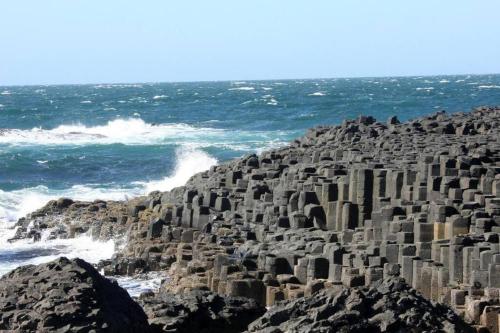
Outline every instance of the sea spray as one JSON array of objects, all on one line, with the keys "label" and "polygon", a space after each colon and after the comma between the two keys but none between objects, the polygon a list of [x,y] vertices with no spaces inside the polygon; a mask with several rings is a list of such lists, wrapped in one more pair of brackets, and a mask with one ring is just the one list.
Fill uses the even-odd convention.
[{"label": "sea spray", "polygon": [[143,186],[146,190],[147,193],[157,190],[166,191],[170,190],[175,187],[182,186],[188,181],[190,177],[197,173],[208,169],[217,163],[217,159],[204,152],[204,151],[188,147],[178,148],[176,155],[176,165],[171,175],[161,180],[146,183],[142,182],[137,182],[137,184]]}]

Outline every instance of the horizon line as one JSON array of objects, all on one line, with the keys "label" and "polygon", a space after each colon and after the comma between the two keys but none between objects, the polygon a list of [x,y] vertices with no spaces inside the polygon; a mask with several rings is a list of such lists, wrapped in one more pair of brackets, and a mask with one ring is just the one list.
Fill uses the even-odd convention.
[{"label": "horizon line", "polygon": [[166,84],[189,83],[212,83],[235,82],[253,82],[276,81],[314,80],[350,79],[388,78],[394,78],[435,77],[470,76],[475,76],[500,75],[500,73],[496,73],[468,73],[446,74],[402,75],[363,76],[349,76],[327,77],[292,78],[254,79],[228,79],[206,80],[193,80],[159,81],[147,81],[139,82],[141,81],[121,82],[98,82],[76,83],[57,83],[35,84],[0,84],[0,87],[26,87],[49,86],[76,86],[99,85],[126,85],[149,84],[153,85],[156,84]]}]

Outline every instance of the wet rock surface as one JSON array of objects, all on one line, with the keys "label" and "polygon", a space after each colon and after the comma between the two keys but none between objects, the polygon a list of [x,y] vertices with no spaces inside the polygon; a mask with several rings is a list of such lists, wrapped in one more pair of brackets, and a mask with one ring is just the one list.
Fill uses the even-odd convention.
[{"label": "wet rock surface", "polygon": [[65,258],[60,258],[54,261],[36,266],[23,266],[3,276],[0,280],[0,331],[13,332],[149,332],[149,326],[146,315],[139,305],[131,299],[127,292],[116,284],[101,276],[91,265],[80,259],[69,260]]}]

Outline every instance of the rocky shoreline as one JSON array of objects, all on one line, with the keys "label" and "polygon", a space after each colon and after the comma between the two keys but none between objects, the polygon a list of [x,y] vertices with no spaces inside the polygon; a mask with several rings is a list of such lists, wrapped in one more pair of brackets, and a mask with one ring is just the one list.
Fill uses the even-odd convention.
[{"label": "rocky shoreline", "polygon": [[[314,128],[288,146],[224,163],[192,177],[185,186],[166,192],[157,192],[125,202],[97,201],[91,203],[60,199],[20,220],[14,241],[25,238],[39,239],[42,232],[49,229],[53,238],[70,238],[84,233],[100,240],[114,239],[123,245],[113,258],[98,265],[105,275],[132,275],[152,271],[168,271],[169,277],[157,293],[146,293],[139,298],[152,331],[167,332],[371,332],[498,332],[500,313],[500,108],[483,107],[469,113],[437,114],[401,123],[394,117],[383,123],[367,116],[344,122],[340,125]],[[0,307],[4,307],[16,280],[5,276],[0,282]],[[14,308],[13,315],[0,317],[0,330],[16,329],[22,321]],[[88,321],[89,329],[102,330]]]}]

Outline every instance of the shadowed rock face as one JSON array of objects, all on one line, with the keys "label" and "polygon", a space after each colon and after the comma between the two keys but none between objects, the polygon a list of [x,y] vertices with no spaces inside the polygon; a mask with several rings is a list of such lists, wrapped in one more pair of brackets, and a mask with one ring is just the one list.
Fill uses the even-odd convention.
[{"label": "shadowed rock face", "polygon": [[244,331],[250,323],[265,313],[265,308],[259,305],[253,300],[245,298],[223,297],[211,292],[198,290],[178,295],[167,293],[161,293],[157,295],[143,295],[139,301],[148,316],[153,332],[165,332],[188,333],[194,332],[201,333],[235,333]]},{"label": "shadowed rock face", "polygon": [[139,305],[132,300],[126,291],[111,281],[101,276],[91,265],[80,259],[70,260],[63,257],[54,261],[36,266],[31,265],[20,267],[0,279],[0,330],[12,330],[18,332],[52,332],[56,331],[65,332],[149,332],[149,326],[146,315]]},{"label": "shadowed rock face", "polygon": [[367,332],[475,332],[467,325],[449,308],[429,301],[405,284],[403,279],[397,278],[390,278],[370,288],[350,288],[341,287],[324,290],[310,297],[301,298],[272,307],[266,314],[251,324],[248,332],[306,332],[310,333]]}]

